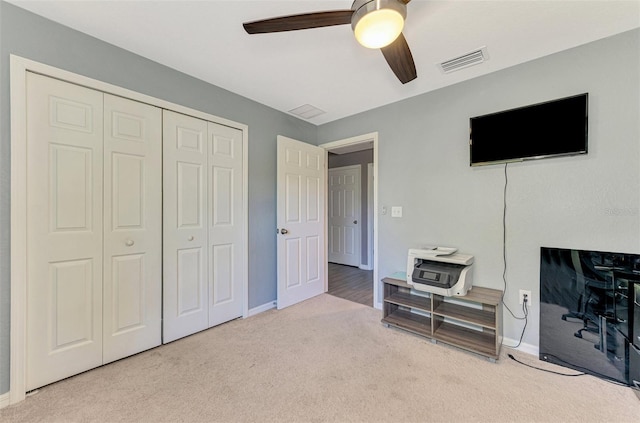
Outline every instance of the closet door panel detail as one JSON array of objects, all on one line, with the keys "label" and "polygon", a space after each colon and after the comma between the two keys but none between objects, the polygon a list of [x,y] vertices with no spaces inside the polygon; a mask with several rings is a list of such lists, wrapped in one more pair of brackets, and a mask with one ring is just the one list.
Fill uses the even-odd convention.
[{"label": "closet door panel detail", "polygon": [[243,199],[242,194],[243,178],[242,165],[242,131],[222,125],[208,122],[209,146],[209,170],[210,180],[208,197],[209,203],[209,255],[210,259],[209,302],[209,326],[213,326],[241,316],[243,304],[242,261],[242,249],[244,244],[242,222]]},{"label": "closet door panel detail", "polygon": [[176,162],[177,218],[177,228],[185,230],[188,229],[202,229],[203,208],[204,204],[202,203],[203,191],[202,187],[203,183],[203,165],[198,163],[180,162]]},{"label": "closet door panel detail", "polygon": [[191,314],[197,314],[205,312],[204,306],[207,304],[203,301],[201,281],[204,279],[202,273],[203,269],[202,248],[197,247],[195,248],[186,248],[177,250],[177,316],[180,317],[185,317]]},{"label": "closet door panel detail", "polygon": [[27,181],[27,266],[29,270],[27,296],[27,356],[26,387],[30,390],[92,368],[102,364],[102,224],[103,168],[102,116],[103,112],[102,93],[38,75],[27,73],[27,167],[29,174]]},{"label": "closet door panel detail", "polygon": [[[112,321],[112,338],[133,331],[143,329],[145,322],[145,312],[147,308],[145,301],[145,254],[131,254],[129,255],[114,257],[111,264],[111,273],[112,275],[111,286],[113,302]],[[109,341],[105,339],[105,345]]]},{"label": "closet door panel detail", "polygon": [[104,364],[145,350],[161,344],[162,280],[162,116],[161,109],[119,97],[105,94],[104,149],[105,192],[104,241]]},{"label": "closet door panel detail", "polygon": [[207,285],[208,276],[207,257],[206,197],[208,181],[206,176],[207,164],[207,122],[202,120],[165,110],[163,114],[163,189],[164,193],[163,240],[164,258],[163,281],[163,342],[168,342],[208,328]]}]

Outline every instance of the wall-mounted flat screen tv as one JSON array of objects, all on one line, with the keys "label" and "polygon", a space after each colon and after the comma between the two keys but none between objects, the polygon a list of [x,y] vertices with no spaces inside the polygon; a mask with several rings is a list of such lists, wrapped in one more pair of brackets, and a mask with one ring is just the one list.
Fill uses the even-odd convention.
[{"label": "wall-mounted flat screen tv", "polygon": [[470,118],[470,165],[475,166],[580,154],[586,154],[588,142],[588,93],[476,117]]}]

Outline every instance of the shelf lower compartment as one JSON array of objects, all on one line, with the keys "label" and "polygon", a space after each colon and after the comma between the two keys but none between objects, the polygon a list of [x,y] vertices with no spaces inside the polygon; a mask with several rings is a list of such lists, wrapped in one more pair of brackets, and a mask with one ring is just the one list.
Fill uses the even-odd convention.
[{"label": "shelf lower compartment", "polygon": [[493,358],[498,358],[498,352],[496,349],[496,336],[495,332],[483,332],[470,329],[450,323],[442,322],[438,328],[432,336],[435,340],[444,342],[460,348]]},{"label": "shelf lower compartment", "polygon": [[384,298],[385,302],[420,310],[430,313],[431,311],[431,299],[428,297],[423,297],[403,292],[396,292]]},{"label": "shelf lower compartment", "polygon": [[495,330],[496,326],[495,317],[495,312],[473,308],[447,302],[441,302],[433,311],[433,313],[442,316],[485,327]]},{"label": "shelf lower compartment", "polygon": [[399,309],[382,319],[382,322],[417,334],[423,336],[432,337],[431,328],[431,318],[413,313],[406,310]]}]

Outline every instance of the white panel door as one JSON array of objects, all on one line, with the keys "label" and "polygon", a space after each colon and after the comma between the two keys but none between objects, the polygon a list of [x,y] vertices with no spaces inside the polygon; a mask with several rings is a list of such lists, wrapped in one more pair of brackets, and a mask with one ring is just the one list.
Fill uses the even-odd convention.
[{"label": "white panel door", "polygon": [[361,165],[333,168],[328,170],[329,200],[328,233],[329,239],[328,258],[329,262],[353,266],[360,266],[361,262],[361,193]]},{"label": "white panel door", "polygon": [[207,227],[207,148],[207,122],[202,120],[165,110],[163,117],[163,342],[169,342],[207,328],[208,324],[208,314]]},{"label": "white panel door", "polygon": [[30,73],[27,76],[27,195],[27,263],[28,269],[27,292],[27,338],[26,389],[30,390],[87,370],[102,364],[102,294],[103,126],[103,93]]},{"label": "white panel door", "polygon": [[104,259],[103,362],[107,363],[145,350],[161,344],[162,276],[162,111],[158,108],[123,98],[104,94]]},{"label": "white panel door", "polygon": [[277,307],[280,309],[320,294],[324,292],[325,248],[324,242],[325,186],[324,180],[325,152],[322,148],[284,137],[278,135],[277,144],[277,225],[278,229],[277,242]]},{"label": "white panel door", "polygon": [[209,155],[208,162],[209,174],[208,194],[209,256],[209,326],[213,326],[242,316],[243,308],[243,250],[244,242],[243,217],[243,154],[242,150],[243,134],[241,130],[208,122]]}]

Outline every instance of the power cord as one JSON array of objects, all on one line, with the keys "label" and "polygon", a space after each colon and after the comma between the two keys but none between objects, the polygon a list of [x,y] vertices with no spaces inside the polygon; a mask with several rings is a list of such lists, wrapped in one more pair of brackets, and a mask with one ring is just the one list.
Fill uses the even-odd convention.
[{"label": "power cord", "polygon": [[525,311],[525,316],[521,317],[516,316],[513,312],[504,301],[505,296],[507,288],[506,272],[507,268],[506,253],[506,225],[507,203],[507,198],[508,176],[507,169],[508,163],[505,163],[504,170],[504,174],[505,180],[503,194],[503,217],[502,221],[503,231],[503,271],[502,275],[503,283],[504,287],[501,300],[504,306],[515,319],[520,320],[525,320],[525,328],[526,326],[526,320],[527,316]]},{"label": "power cord", "polygon": [[508,357],[518,363],[530,368],[562,376],[567,376],[572,377],[583,376],[587,373],[567,374],[537,367],[523,362],[515,358],[512,354],[508,354]]},{"label": "power cord", "polygon": [[523,295],[523,299],[522,310],[523,310],[525,323],[522,330],[518,343],[514,346],[504,345],[510,348],[515,349],[519,347],[521,345],[522,341],[528,322],[528,298],[526,294]]},{"label": "power cord", "polygon": [[537,367],[523,362],[515,358],[512,354],[508,354],[508,357],[518,363],[530,368],[562,376],[573,377],[589,375],[595,376],[609,383],[619,386],[631,388],[633,390],[640,391],[640,388],[623,383],[611,377],[571,363],[564,360],[552,354],[544,352],[540,352],[540,356],[545,356],[552,357],[556,360],[575,369],[579,369],[582,373],[572,374],[567,374]]},{"label": "power cord", "polygon": [[501,302],[515,320],[524,320],[525,322],[517,345],[514,346],[504,345],[514,349],[520,347],[528,322],[528,299],[525,293],[522,306],[523,315],[522,317],[516,316],[514,312],[509,307],[504,300],[507,288],[506,272],[507,270],[506,245],[506,233],[507,229],[506,225],[507,203],[507,198],[508,176],[507,169],[508,163],[505,163],[504,170],[504,176],[505,180],[503,194],[503,216],[502,220],[503,232],[503,271],[502,276],[504,288],[502,293]]}]

